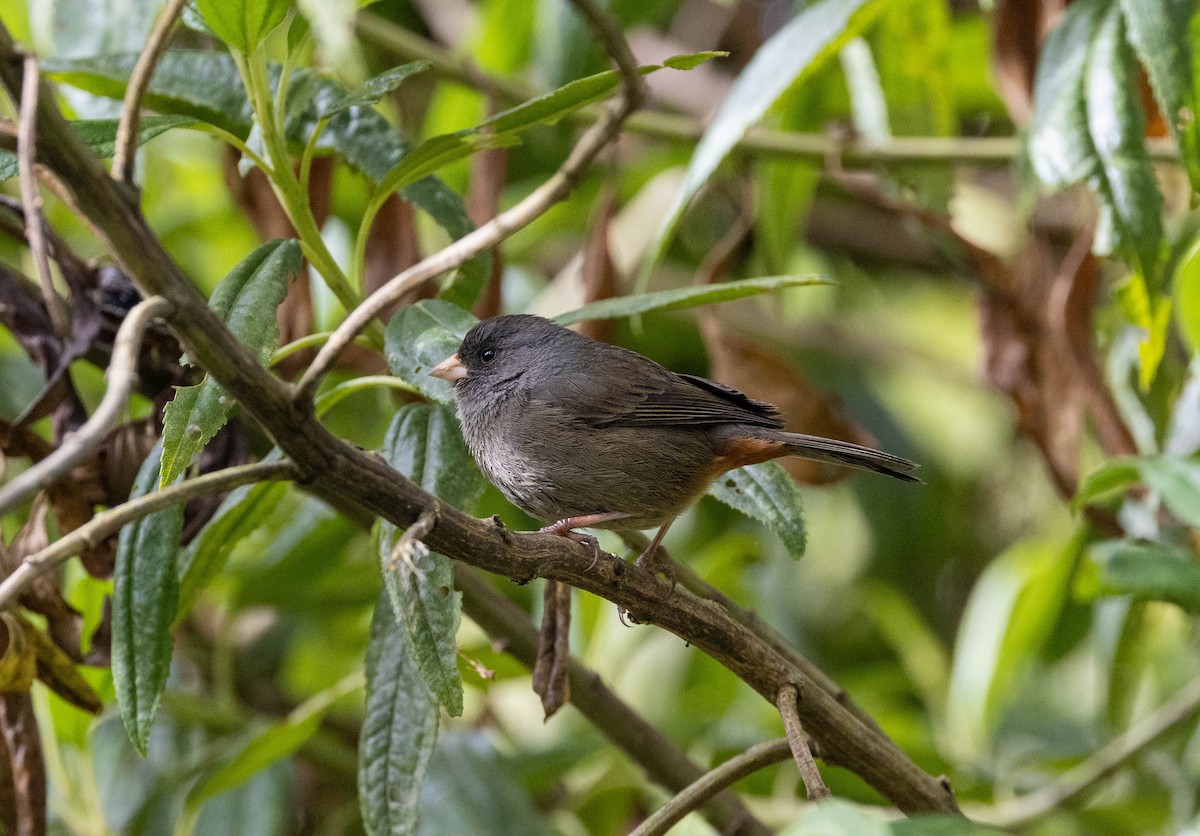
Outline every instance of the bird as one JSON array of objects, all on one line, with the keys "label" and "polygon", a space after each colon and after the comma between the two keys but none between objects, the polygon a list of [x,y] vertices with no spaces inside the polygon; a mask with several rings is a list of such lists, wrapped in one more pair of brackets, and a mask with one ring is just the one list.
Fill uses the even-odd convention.
[{"label": "bird", "polygon": [[592,339],[539,316],[512,313],[483,320],[469,330],[457,351],[428,372],[450,383],[463,436],[480,469],[511,503],[547,525],[539,530],[589,544],[599,557],[598,541],[576,529],[658,530],[635,564],[651,571],[664,571],[654,557],[671,523],[703,494],[712,481],[728,470],[785,456],[796,456],[875,472],[906,482],[920,482],[910,472],[919,466],[908,459],[841,440],[787,432],[776,407],[720,383],[697,376],[675,372],[634,351]]}]

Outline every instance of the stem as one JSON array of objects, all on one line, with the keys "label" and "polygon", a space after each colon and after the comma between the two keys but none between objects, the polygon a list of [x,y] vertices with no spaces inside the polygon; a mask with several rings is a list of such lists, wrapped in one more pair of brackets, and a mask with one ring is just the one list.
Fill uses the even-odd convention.
[{"label": "stem", "polygon": [[337,385],[325,392],[316,400],[315,409],[317,415],[321,416],[346,397],[356,392],[370,388],[383,387],[395,389],[408,394],[421,395],[420,390],[399,378],[386,375],[369,375],[355,378]]}]

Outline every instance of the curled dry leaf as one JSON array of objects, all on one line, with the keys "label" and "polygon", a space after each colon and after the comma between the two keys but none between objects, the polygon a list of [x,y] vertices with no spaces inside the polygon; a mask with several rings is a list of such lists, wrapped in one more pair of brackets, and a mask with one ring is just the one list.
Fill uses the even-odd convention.
[{"label": "curled dry leaf", "polygon": [[0,694],[0,803],[0,823],[7,829],[3,832],[27,836],[46,833],[46,775],[40,739],[31,696],[27,693]]},{"label": "curled dry leaf", "polygon": [[86,712],[98,715],[103,711],[103,703],[92,687],[77,670],[75,661],[68,657],[64,651],[31,623],[18,616],[27,638],[31,644],[36,664],[36,675],[39,680],[66,701]]},{"label": "curled dry leaf", "polygon": [[[768,349],[732,332],[718,321],[714,313],[708,312],[701,319],[701,333],[710,357],[710,377],[742,391],[751,397],[775,404],[781,411],[789,431],[819,435],[871,446],[875,444],[873,437],[849,417],[837,395],[814,386],[790,364]],[[789,456],[779,462],[798,481],[808,484],[826,484],[838,481],[849,475],[849,469]]]},{"label": "curled dry leaf", "polygon": [[536,657],[532,675],[532,687],[541,699],[546,721],[570,700],[569,665],[569,640],[571,613],[571,586],[547,579],[544,590],[544,603],[542,624],[538,636]]},{"label": "curled dry leaf", "polygon": [[[50,635],[74,659],[80,659],[80,640],[82,620],[78,612],[65,601],[59,588],[57,573],[45,573],[36,578],[19,600],[28,609],[45,617]],[[35,497],[27,520],[14,538],[3,556],[6,562],[5,574],[9,573],[27,557],[48,546],[47,515],[50,505],[47,493],[42,492]]]}]

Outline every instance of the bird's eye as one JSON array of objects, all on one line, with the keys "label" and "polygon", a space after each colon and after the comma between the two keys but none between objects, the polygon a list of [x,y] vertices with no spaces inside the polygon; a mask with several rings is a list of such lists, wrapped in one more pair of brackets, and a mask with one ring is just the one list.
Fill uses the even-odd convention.
[{"label": "bird's eye", "polygon": [[496,353],[494,349],[487,348],[483,350],[480,355],[481,359],[485,362],[491,362],[494,358]]}]

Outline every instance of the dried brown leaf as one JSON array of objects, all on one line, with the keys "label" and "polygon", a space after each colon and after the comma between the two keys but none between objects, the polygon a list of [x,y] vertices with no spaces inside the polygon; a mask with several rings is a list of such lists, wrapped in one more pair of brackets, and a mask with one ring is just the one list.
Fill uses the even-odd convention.
[{"label": "dried brown leaf", "polygon": [[[466,199],[468,214],[477,227],[493,219],[499,212],[507,171],[507,149],[502,147],[487,149],[475,155],[471,163],[470,183]],[[472,312],[482,320],[497,315],[502,311],[501,286],[503,270],[503,263],[499,246],[489,249],[490,261],[490,271],[487,283]],[[489,114],[494,114],[499,109],[493,100],[489,105]]]},{"label": "dried brown leaf", "polygon": [[1019,126],[1027,125],[1033,115],[1032,93],[1036,67],[1042,41],[1061,16],[1066,4],[1063,0],[998,0],[993,16],[993,66],[999,92],[1015,124]]},{"label": "dried brown leaf", "polygon": [[[620,276],[612,258],[609,238],[611,225],[615,211],[615,200],[611,189],[606,189],[591,220],[585,243],[581,272],[581,279],[584,291],[583,305],[617,296],[620,292]],[[600,341],[611,342],[614,334],[615,321],[610,319],[584,321],[578,328],[579,332]]]},{"label": "dried brown leaf", "polygon": [[569,638],[571,614],[571,589],[568,585],[547,579],[544,590],[544,603],[542,624],[539,633],[535,663],[532,675],[532,687],[541,699],[546,721],[570,700],[569,672]]},{"label": "dried brown leaf", "polygon": [[0,693],[15,693],[28,692],[31,687],[37,671],[37,649],[32,637],[26,629],[27,622],[14,613],[8,612],[0,612]]},{"label": "dried brown leaf", "polygon": [[28,693],[0,694],[0,822],[8,833],[18,836],[43,836],[46,832],[46,773],[32,700]]},{"label": "dried brown leaf", "polygon": [[27,636],[32,645],[36,662],[36,675],[39,680],[66,701],[86,712],[99,715],[103,710],[103,703],[92,687],[77,670],[75,661],[47,636],[22,617],[21,622]]}]

